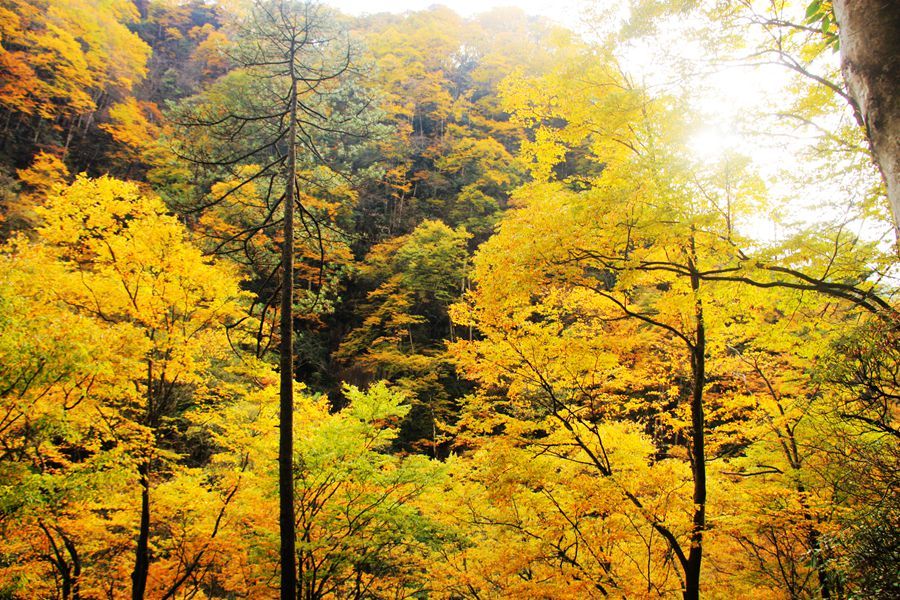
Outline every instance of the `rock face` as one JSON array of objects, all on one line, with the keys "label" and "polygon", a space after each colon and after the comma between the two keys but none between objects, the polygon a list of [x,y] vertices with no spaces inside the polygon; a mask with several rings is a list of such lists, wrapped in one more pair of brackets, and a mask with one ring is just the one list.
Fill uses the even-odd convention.
[{"label": "rock face", "polygon": [[900,232],[900,0],[833,0],[833,10],[839,26],[839,31],[843,74],[850,94],[856,100],[859,116],[869,138],[875,159],[884,177],[894,219],[895,230]]}]

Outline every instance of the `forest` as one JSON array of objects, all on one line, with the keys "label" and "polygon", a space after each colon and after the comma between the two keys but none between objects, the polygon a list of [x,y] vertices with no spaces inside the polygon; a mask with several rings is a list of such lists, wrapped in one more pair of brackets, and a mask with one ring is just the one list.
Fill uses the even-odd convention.
[{"label": "forest", "polygon": [[559,599],[625,598],[888,599],[900,598],[900,228],[900,8],[878,0],[628,0],[584,2],[584,11],[556,20],[508,7],[465,16],[446,6],[356,14],[307,0],[0,0],[0,599]]}]

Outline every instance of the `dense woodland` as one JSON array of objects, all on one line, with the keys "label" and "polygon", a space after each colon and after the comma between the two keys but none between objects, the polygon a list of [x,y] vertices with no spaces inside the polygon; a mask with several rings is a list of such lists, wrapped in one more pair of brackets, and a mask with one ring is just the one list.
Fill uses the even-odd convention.
[{"label": "dense woodland", "polygon": [[[897,598],[900,560],[900,324],[895,230],[865,111],[841,76],[839,26],[829,0],[636,1],[624,12],[598,1],[579,34],[513,8],[464,19],[447,8],[357,17],[293,0],[0,0],[0,599],[202,598],[547,598]],[[758,143],[700,158],[690,143],[707,118],[699,101],[704,71],[765,66],[776,69],[786,84],[742,124]],[[674,60],[659,63],[666,85],[630,69],[623,48],[649,48]],[[700,51],[695,61],[675,61],[674,37]],[[766,146],[785,140],[791,160],[765,161]]]}]

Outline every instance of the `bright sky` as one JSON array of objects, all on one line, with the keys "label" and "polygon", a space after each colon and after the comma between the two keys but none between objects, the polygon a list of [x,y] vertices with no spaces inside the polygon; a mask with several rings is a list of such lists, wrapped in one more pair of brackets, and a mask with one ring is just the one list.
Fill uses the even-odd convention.
[{"label": "bright sky", "polygon": [[446,6],[463,16],[471,16],[499,7],[515,6],[530,14],[548,17],[566,25],[575,26],[578,20],[578,6],[584,3],[579,0],[559,0],[550,2],[546,0],[408,0],[375,1],[359,0],[324,0],[324,3],[335,7],[346,13],[357,15],[368,13],[389,12],[403,12],[411,10],[421,10],[437,4]]}]

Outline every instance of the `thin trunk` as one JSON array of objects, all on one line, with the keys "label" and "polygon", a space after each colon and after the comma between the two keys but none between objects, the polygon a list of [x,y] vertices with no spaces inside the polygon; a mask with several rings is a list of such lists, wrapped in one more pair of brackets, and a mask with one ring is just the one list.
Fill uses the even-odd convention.
[{"label": "thin trunk", "polygon": [[438,444],[436,434],[436,418],[433,406],[429,408],[431,409],[432,428],[432,446],[433,458],[437,459],[437,450]]},{"label": "thin trunk", "polygon": [[150,463],[147,459],[139,468],[141,491],[141,507],[140,528],[134,569],[132,575],[132,600],[144,600],[149,567],[149,535],[150,517],[149,494],[149,481]]},{"label": "thin trunk", "polygon": [[81,564],[77,549],[73,541],[67,536],[61,532],[63,543],[70,557],[72,566],[71,573],[71,596],[72,600],[80,600],[80,586]]},{"label": "thin trunk", "polygon": [[700,596],[700,579],[703,550],[703,536],[705,529],[705,508],[707,493],[704,428],[705,420],[703,397],[705,382],[705,350],[706,342],[702,300],[700,296],[700,280],[697,268],[694,240],[692,235],[691,242],[691,250],[692,256],[689,262],[691,273],[691,284],[695,305],[695,316],[696,338],[691,351],[691,364],[693,381],[691,403],[691,458],[693,477],[693,494],[694,512],[692,522],[690,550],[684,567],[685,577],[685,589],[683,594],[684,600],[698,600]]},{"label": "thin trunk", "polygon": [[[820,586],[820,593],[823,599],[828,600],[832,599],[832,582],[835,582],[835,592],[838,598],[842,597],[838,582],[828,567],[825,558],[821,542],[821,533],[816,524],[817,520],[805,498],[808,489],[801,483],[797,483],[796,489],[799,494],[799,501],[802,508],[803,519],[810,524],[810,529],[807,539],[811,550],[809,554],[812,566],[816,571]],[[786,425],[782,428],[773,424],[773,427],[786,460],[794,471],[799,471],[803,466],[803,462],[799,452],[799,446],[793,428]],[[775,404],[782,419],[786,418],[787,414],[783,406],[781,397],[775,389],[771,381],[759,365],[758,360],[754,359],[752,364],[756,372],[763,380],[769,393]]]},{"label": "thin trunk", "polygon": [[280,428],[279,451],[279,482],[281,557],[281,600],[294,600],[296,596],[295,528],[293,482],[293,307],[294,250],[293,231],[295,193],[297,106],[297,77],[293,70],[297,44],[292,38],[290,53],[291,68],[290,113],[290,124],[284,215],[284,237],[282,249],[282,269],[283,273],[280,324]]},{"label": "thin trunk", "polygon": [[74,120],[70,122],[68,130],[64,147],[64,156],[68,154],[69,149],[74,136],[75,131],[76,127],[76,122]]},{"label": "thin trunk", "polygon": [[134,0],[134,3],[137,9],[138,9],[139,15],[142,20],[147,18],[148,14],[148,0]]},{"label": "thin trunk", "polygon": [[82,130],[82,138],[84,137],[91,126],[93,122],[95,113],[96,112],[92,111],[88,113],[87,119],[84,122],[84,126]]},{"label": "thin trunk", "polygon": [[822,535],[816,524],[817,520],[804,496],[807,490],[803,484],[797,484],[797,490],[800,494],[800,503],[804,520],[810,524],[810,529],[807,539],[811,553],[811,563],[816,572],[819,583],[819,591],[823,600],[840,599],[843,595],[839,580],[834,572],[828,565],[828,548],[822,544]]},{"label": "thin trunk", "polygon": [[306,584],[302,583],[306,580],[306,559],[305,555],[301,555],[299,560],[297,562],[297,567],[299,570],[297,574],[297,581],[300,582],[297,589],[300,594],[303,594],[303,586]]},{"label": "thin trunk", "polygon": [[[139,479],[141,490],[141,510],[138,541],[135,553],[135,565],[131,576],[132,580],[132,600],[143,600],[146,590],[146,586],[149,568],[149,539],[150,517],[149,495],[150,483],[150,458],[146,457],[138,467]],[[146,405],[145,424],[152,429],[156,427],[156,416],[158,412],[154,395],[154,363],[151,359],[147,362],[146,391]],[[150,339],[154,337],[153,332]]]},{"label": "thin trunk", "polygon": [[49,559],[56,569],[61,579],[62,600],[80,600],[79,584],[81,569],[80,559],[74,544],[66,535],[62,529],[57,527],[53,529],[60,535],[64,547],[69,555],[71,563],[63,556],[61,547],[56,542],[50,529],[43,521],[39,520],[38,525],[45,534],[53,554]]},{"label": "thin trunk", "polygon": [[[821,535],[817,528],[813,525],[808,536],[808,542],[813,554],[813,565],[816,571],[820,587],[820,593],[823,600],[831,600],[833,597],[831,581],[832,581],[832,576],[827,566],[821,542]],[[811,520],[806,511],[804,517]]]}]

